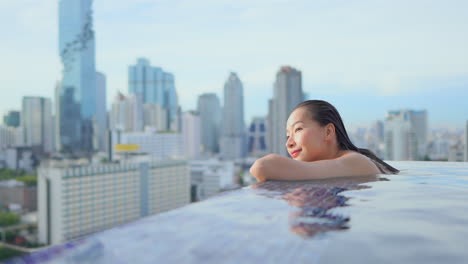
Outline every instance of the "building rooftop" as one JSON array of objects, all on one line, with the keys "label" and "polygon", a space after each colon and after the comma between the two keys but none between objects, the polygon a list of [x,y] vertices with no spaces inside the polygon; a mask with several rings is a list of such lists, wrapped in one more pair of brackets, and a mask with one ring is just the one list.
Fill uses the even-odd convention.
[{"label": "building rooftop", "polygon": [[189,205],[169,212],[149,217],[74,241],[40,250],[17,260],[29,263],[468,263],[467,241],[468,231],[468,163],[432,162],[389,162],[402,172],[398,175],[385,175],[296,182],[273,182],[258,183],[242,189],[224,193],[207,200]]}]

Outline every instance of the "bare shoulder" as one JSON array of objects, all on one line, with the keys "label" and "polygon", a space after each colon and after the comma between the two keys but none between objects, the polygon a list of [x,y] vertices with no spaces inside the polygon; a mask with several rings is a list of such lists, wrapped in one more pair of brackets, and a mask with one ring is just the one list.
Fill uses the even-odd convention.
[{"label": "bare shoulder", "polygon": [[354,151],[345,152],[342,156],[337,159],[338,160],[345,166],[359,174],[379,174],[380,172],[376,165],[366,156]]}]

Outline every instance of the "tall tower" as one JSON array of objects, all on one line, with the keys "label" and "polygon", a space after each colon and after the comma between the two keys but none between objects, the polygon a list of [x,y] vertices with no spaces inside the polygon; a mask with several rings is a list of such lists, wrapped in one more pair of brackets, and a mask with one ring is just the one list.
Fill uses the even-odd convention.
[{"label": "tall tower", "polygon": [[269,129],[268,137],[270,149],[271,152],[285,156],[288,155],[285,145],[286,140],[286,122],[293,108],[298,104],[303,101],[302,80],[302,73],[294,68],[289,66],[282,66],[276,75],[276,80],[274,84],[274,93],[273,98],[269,103],[269,113],[267,126]]},{"label": "tall tower", "polygon": [[245,138],[244,112],[243,95],[243,87],[242,83],[236,74],[237,73],[231,73],[224,86],[224,103],[222,124],[221,149],[222,156],[228,159],[232,159],[241,158],[245,156],[246,149]]},{"label": "tall tower", "polygon": [[102,73],[96,71],[96,125],[97,129],[95,137],[98,139],[98,143],[95,147],[101,151],[105,151],[106,147],[105,141],[107,128],[107,120],[106,87],[106,76]]},{"label": "tall tower", "polygon": [[59,89],[59,132],[60,150],[64,152],[83,153],[90,153],[93,149],[93,123],[95,119],[96,111],[96,82],[95,59],[95,35],[93,29],[92,8],[92,0],[60,0],[59,5],[59,49],[63,70],[61,85]]},{"label": "tall tower", "polygon": [[213,93],[208,93],[198,96],[197,108],[200,116],[201,136],[202,152],[214,154],[219,152],[219,142],[221,115],[221,108],[219,99],[217,95]]}]

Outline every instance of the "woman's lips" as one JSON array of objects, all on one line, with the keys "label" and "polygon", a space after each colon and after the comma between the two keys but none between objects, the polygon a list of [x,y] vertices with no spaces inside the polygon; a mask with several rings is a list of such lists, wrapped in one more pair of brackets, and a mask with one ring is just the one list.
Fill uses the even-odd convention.
[{"label": "woman's lips", "polygon": [[297,157],[301,151],[302,150],[296,150],[290,153],[293,158]]}]

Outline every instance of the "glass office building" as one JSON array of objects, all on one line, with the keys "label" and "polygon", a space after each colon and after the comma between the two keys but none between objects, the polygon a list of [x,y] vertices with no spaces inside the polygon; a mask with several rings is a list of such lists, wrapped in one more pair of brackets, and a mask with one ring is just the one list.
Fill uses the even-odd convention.
[{"label": "glass office building", "polygon": [[156,104],[166,109],[166,113],[167,125],[166,130],[177,130],[177,121],[178,101],[175,86],[175,79],[173,74],[163,71],[163,69],[159,67],[153,67],[148,59],[144,58],[138,58],[136,65],[129,66],[128,71],[128,85],[130,94],[135,94],[141,97],[144,104]]},{"label": "glass office building", "polygon": [[80,1],[72,0],[60,0],[59,5],[59,50],[63,68],[63,74],[61,84],[59,90],[58,118],[59,126],[59,146],[61,151],[77,153],[84,152],[90,152],[93,148],[93,121],[96,117],[96,95],[95,44],[95,38],[93,29],[92,8],[92,0],[84,0]]}]

